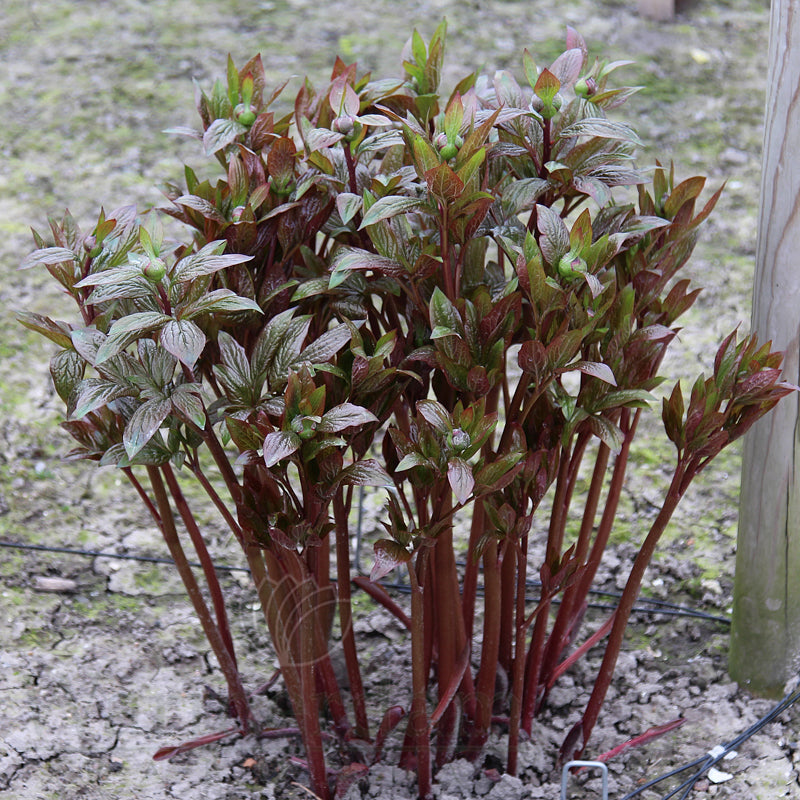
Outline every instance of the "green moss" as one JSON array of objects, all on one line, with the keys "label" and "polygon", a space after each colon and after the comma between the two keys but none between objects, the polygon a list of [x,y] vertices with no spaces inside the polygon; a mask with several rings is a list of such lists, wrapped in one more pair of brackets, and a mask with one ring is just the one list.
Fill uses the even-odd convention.
[{"label": "green moss", "polygon": [[135,571],[134,578],[135,585],[148,593],[158,594],[163,590],[165,581],[162,568],[156,565],[148,567],[142,566]]},{"label": "green moss", "polygon": [[23,631],[16,640],[21,649],[49,649],[59,640],[60,636],[53,631],[48,629],[34,628]]},{"label": "green moss", "polygon": [[[25,559],[21,552],[3,548],[3,555],[0,561],[0,576],[5,578],[16,577],[24,573],[24,569]],[[8,593],[8,597],[12,598],[16,598],[18,591],[11,587],[4,586],[4,591]]]},{"label": "green moss", "polygon": [[124,612],[138,612],[142,606],[142,601],[138,598],[120,594],[111,593],[107,595],[109,607]]}]

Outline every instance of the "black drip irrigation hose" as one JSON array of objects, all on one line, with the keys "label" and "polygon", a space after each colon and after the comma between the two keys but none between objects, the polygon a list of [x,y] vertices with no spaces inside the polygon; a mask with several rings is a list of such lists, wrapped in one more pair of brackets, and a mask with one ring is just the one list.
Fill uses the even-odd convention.
[{"label": "black drip irrigation hose", "polygon": [[[98,551],[30,544],[0,541],[0,547],[75,555],[87,557],[129,560],[170,565],[174,566],[175,562],[171,558],[146,556],[142,555],[106,553]],[[232,571],[250,572],[247,567],[214,564],[214,570],[234,572]],[[189,562],[192,567],[200,568],[203,566],[196,562]]]},{"label": "black drip irrigation hose", "polygon": [[647,790],[686,771],[697,768],[695,772],[667,794],[662,796],[659,800],[670,800],[676,796],[680,800],[686,800],[694,789],[695,785],[708,771],[741,745],[800,699],[800,687],[790,692],[765,715],[741,734],[727,743],[715,747],[706,754],[683,766],[679,767],[651,780],[624,796],[621,800],[631,800]]},{"label": "black drip irrigation hose", "polygon": [[[631,611],[642,614],[658,614],[663,616],[686,617],[730,625],[730,619],[666,601],[644,597],[640,597],[638,602],[646,605],[636,605]],[[391,589],[401,593],[410,593],[410,586],[406,583],[391,583],[381,582],[381,586],[386,589]],[[597,596],[605,596],[617,598],[621,598],[621,593],[612,592],[598,589],[590,589],[589,594]],[[587,607],[593,609],[612,611],[617,607],[615,605],[600,603],[588,603]],[[526,584],[528,588],[539,588],[540,584],[534,581],[530,581]],[[525,597],[528,602],[535,602],[537,598],[533,597]],[[551,602],[557,606],[560,600],[556,598]],[[478,595],[482,594],[482,587],[478,587]]]},{"label": "black drip irrigation hose", "polygon": [[[59,547],[4,541],[0,541],[0,547],[33,551],[57,553],[87,557],[128,560],[169,565],[174,565],[174,561],[170,558],[128,554],[119,554],[73,548]],[[640,598],[640,602],[646,605],[636,605],[631,611],[642,614],[659,614],[663,616],[688,617],[721,623],[727,625],[731,623],[729,619],[658,599]],[[411,592],[407,583],[394,583],[380,582],[381,587],[403,593]],[[249,568],[242,566],[214,564],[214,570],[232,572],[250,572]],[[590,594],[617,598],[622,597],[620,593],[591,589]],[[612,611],[616,606],[600,603],[589,603],[587,608]],[[530,588],[537,588],[540,584],[535,581],[529,581],[526,585]],[[196,562],[190,562],[190,566],[200,569],[202,565]],[[478,587],[478,593],[482,596],[482,587]],[[532,603],[536,598],[526,598]]]},{"label": "black drip irrigation hose", "polygon": [[[693,773],[669,793],[662,796],[659,800],[671,800],[679,795],[678,800],[686,800],[697,782],[712,768],[732,752],[800,699],[800,687],[788,694],[765,715],[736,738],[722,745],[718,745],[705,755],[648,781],[624,796],[621,800],[631,800],[648,790],[691,769],[696,769]],[[173,559],[130,554],[116,554],[97,551],[0,541],[0,547],[83,556],[97,558],[122,559],[151,563],[174,565]],[[729,619],[657,599],[640,598],[651,607],[636,606],[633,610],[642,613],[689,617],[729,624]],[[231,572],[249,572],[248,567],[214,564],[216,570]],[[410,586],[400,583],[382,583],[382,587],[404,593],[410,591]],[[592,594],[611,597],[620,597],[619,593],[600,590],[589,590]],[[605,604],[589,604],[589,608],[614,609]],[[531,588],[537,587],[539,582],[529,581],[527,585]],[[195,567],[201,567],[199,563],[191,563]]]}]

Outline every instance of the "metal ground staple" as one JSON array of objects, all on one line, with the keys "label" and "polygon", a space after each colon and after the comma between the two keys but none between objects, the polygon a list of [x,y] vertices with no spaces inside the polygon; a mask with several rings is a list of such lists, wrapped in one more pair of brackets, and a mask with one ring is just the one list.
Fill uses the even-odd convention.
[{"label": "metal ground staple", "polygon": [[565,764],[562,771],[561,792],[561,800],[566,800],[567,796],[567,784],[570,769],[574,767],[583,767],[600,769],[602,774],[602,800],[608,800],[608,767],[604,762],[596,761],[574,760]]}]

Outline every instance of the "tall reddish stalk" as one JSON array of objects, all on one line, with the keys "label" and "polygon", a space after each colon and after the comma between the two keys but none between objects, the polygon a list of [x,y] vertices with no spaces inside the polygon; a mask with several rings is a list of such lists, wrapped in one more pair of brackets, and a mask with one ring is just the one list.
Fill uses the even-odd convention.
[{"label": "tall reddish stalk", "polygon": [[652,559],[657,544],[682,497],[686,470],[685,462],[679,461],[661,508],[648,533],[634,561],[629,576],[615,612],[602,663],[597,673],[591,695],[580,722],[576,724],[562,745],[562,756],[566,758],[580,758],[599,715],[604,700],[612,680],[615,666],[620,652],[631,611],[638,596],[646,569]]},{"label": "tall reddish stalk", "polygon": [[350,584],[351,572],[349,551],[350,547],[348,521],[343,496],[340,490],[334,497],[333,504],[336,529],[336,541],[337,585],[342,642],[353,704],[357,735],[365,739],[369,739],[369,728],[366,710],[366,703],[356,647],[353,624]]},{"label": "tall reddish stalk", "polygon": [[156,501],[159,516],[158,521],[165,541],[208,641],[216,657],[227,683],[231,701],[243,730],[247,731],[251,724],[251,713],[247,697],[235,661],[226,641],[206,604],[185,554],[178,535],[169,498],[158,468],[153,466],[147,466],[147,471]]}]

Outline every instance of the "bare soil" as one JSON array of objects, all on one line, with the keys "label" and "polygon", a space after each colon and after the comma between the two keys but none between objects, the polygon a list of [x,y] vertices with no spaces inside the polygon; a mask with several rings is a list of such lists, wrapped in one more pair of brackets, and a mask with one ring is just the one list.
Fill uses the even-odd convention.
[{"label": "bare soil", "polygon": [[[157,749],[230,727],[216,694],[224,685],[181,588],[168,566],[124,560],[123,555],[165,556],[165,549],[132,494],[113,472],[60,461],[69,443],[56,427],[62,411],[48,384],[48,345],[13,322],[15,307],[63,316],[73,313],[44,275],[15,268],[32,246],[28,225],[44,230],[46,217],[69,207],[78,220],[89,226],[101,206],[159,203],[158,181],[180,179],[183,160],[208,171],[193,143],[162,134],[163,128],[194,124],[192,78],[207,86],[224,71],[228,51],[239,64],[260,50],[275,84],[291,73],[322,79],[337,53],[382,76],[400,73],[399,52],[413,25],[428,36],[444,15],[449,21],[447,84],[475,67],[519,69],[524,46],[544,65],[560,52],[567,23],[583,33],[593,54],[636,61],[625,74],[628,83],[644,86],[625,113],[646,143],[641,163],[675,161],[678,175],[708,174],[712,188],[727,180],[722,202],[704,230],[690,272],[704,291],[666,368],[674,378],[692,376],[711,362],[716,343],[741,320],[747,326],[757,213],[768,16],[766,0],[709,0],[681,5],[676,21],[659,24],[636,17],[633,0],[387,2],[124,0],[101,6],[88,0],[5,0],[0,18],[0,104],[6,110],[0,132],[0,359],[0,540],[114,553],[115,559],[0,548],[0,796],[23,800],[90,798],[101,800],[308,798],[297,739],[228,739],[159,763],[151,759]],[[618,798],[658,774],[687,763],[745,730],[773,705],[750,696],[726,677],[727,623],[643,613],[636,618],[589,755],[597,755],[652,727],[682,716],[687,721],[676,731],[612,760],[609,797]],[[724,454],[687,498],[647,579],[646,594],[726,617],[729,613],[736,532],[739,453]],[[437,798],[558,798],[555,751],[589,693],[592,660],[580,665],[553,690],[547,712],[524,747],[520,778],[500,777],[505,735],[499,726],[481,762],[448,765],[438,776]],[[800,797],[798,749],[800,710],[794,707],[753,737],[722,768],[729,779],[699,782],[693,795],[762,800]],[[658,502],[671,449],[649,435],[634,453],[637,464],[602,582],[608,590],[619,586]],[[389,617],[365,603],[358,608],[358,628],[375,708],[383,707],[408,684],[407,643]],[[270,677],[274,667],[266,630],[244,572],[225,576],[247,686],[255,688]],[[345,800],[414,797],[414,776],[384,765],[350,788]],[[281,682],[255,700],[261,717],[273,728],[290,724]],[[221,563],[236,564],[236,552],[211,514],[206,521],[214,555]],[[569,798],[600,798],[599,779],[586,773],[570,779]],[[666,796],[669,782],[644,798]],[[378,506],[368,506],[367,534]],[[593,610],[590,625],[608,612]]]}]

